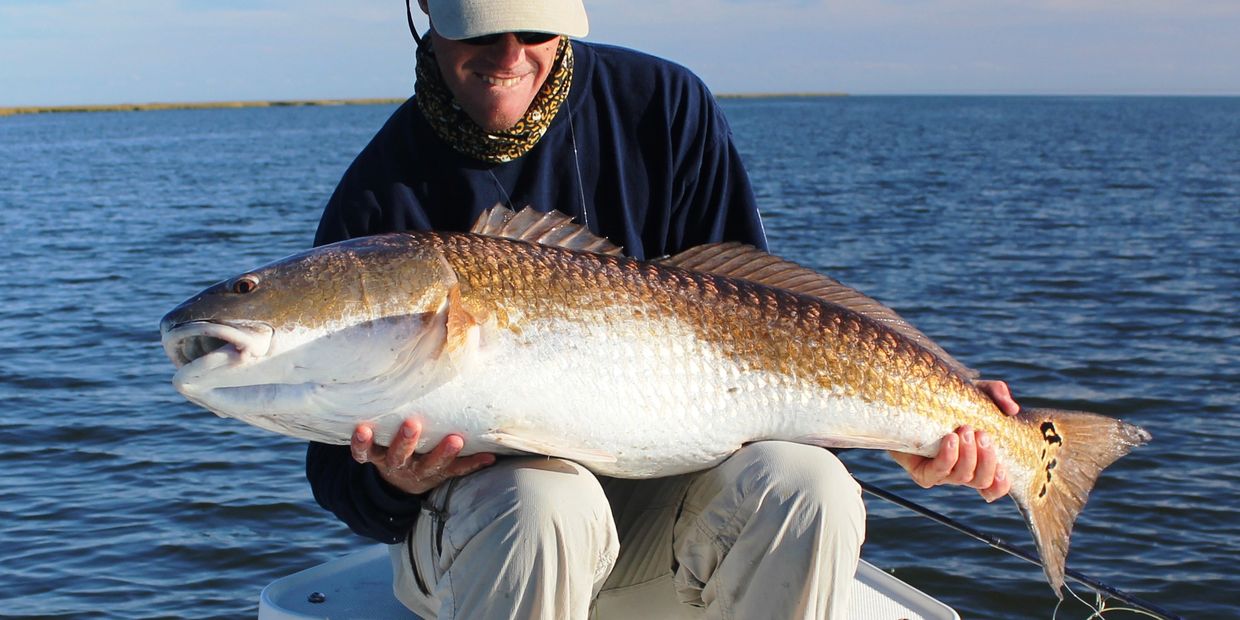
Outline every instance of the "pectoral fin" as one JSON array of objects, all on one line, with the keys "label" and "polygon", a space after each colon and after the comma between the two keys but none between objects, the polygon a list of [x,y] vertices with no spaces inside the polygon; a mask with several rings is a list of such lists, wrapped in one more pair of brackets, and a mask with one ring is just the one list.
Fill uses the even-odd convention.
[{"label": "pectoral fin", "polygon": [[453,286],[448,292],[445,311],[446,315],[445,326],[446,335],[444,341],[443,353],[458,372],[462,370],[478,347],[479,341],[480,326],[478,320],[466,309],[462,301],[459,286]]},{"label": "pectoral fin", "polygon": [[528,431],[522,431],[520,435],[515,434],[502,430],[496,430],[481,436],[482,439],[515,450],[567,459],[585,464],[596,463],[613,463],[617,461],[616,455],[604,451],[565,445],[560,439],[551,435],[539,436]]}]

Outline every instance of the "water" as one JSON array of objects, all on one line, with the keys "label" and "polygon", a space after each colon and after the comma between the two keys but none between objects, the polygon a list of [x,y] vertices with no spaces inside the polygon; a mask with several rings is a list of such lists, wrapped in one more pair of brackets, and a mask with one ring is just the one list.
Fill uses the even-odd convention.
[{"label": "water", "polygon": [[[1022,404],[1084,408],[1124,417],[1149,429],[1156,439],[1106,472],[1077,525],[1069,566],[1191,618],[1236,617],[1240,567],[1240,472],[1231,442],[1240,439],[1240,324],[1240,100],[1159,98],[882,98],[727,100],[724,105],[755,185],[774,250],[885,299],[966,363],[1012,384]],[[0,119],[0,231],[7,282],[0,292],[0,543],[0,615],[60,617],[253,617],[262,584],[366,544],[315,505],[303,477],[303,444],[213,416],[186,403],[170,386],[171,367],[158,344],[157,319],[181,299],[222,277],[308,246],[322,205],[347,165],[392,110],[389,105],[27,116]],[[1035,567],[871,497],[866,558],[976,618],[1051,617],[1055,600]],[[1029,535],[1008,500],[987,506],[966,488],[918,490],[886,456],[854,450],[845,457],[857,475],[1013,543],[1028,547]],[[1058,618],[1087,617],[1080,603],[1063,606]]]}]

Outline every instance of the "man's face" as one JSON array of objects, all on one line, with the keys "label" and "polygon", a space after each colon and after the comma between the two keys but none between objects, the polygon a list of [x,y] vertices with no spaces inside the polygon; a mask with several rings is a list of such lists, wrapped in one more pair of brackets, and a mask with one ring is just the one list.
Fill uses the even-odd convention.
[{"label": "man's face", "polygon": [[444,38],[432,30],[433,45],[440,70],[448,87],[463,110],[483,129],[493,132],[509,129],[525,114],[551,70],[559,43],[558,36],[543,44],[525,45],[511,33],[502,34],[497,41],[488,45],[473,45]]}]

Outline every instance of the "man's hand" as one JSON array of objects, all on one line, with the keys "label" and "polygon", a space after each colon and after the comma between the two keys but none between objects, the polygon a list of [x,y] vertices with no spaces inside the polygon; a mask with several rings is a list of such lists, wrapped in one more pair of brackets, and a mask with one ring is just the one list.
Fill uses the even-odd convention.
[{"label": "man's hand", "polygon": [[[967,426],[962,426],[942,439],[938,454],[931,458],[906,453],[890,452],[893,458],[908,471],[913,480],[925,489],[941,484],[958,484],[975,488],[987,502],[991,502],[1007,494],[1010,488],[1010,481],[991,444],[991,436]],[[1006,383],[999,381],[978,381],[976,385],[990,397],[1005,415],[1016,415],[1019,411],[1019,406],[1014,400]]]},{"label": "man's hand", "polygon": [[376,445],[373,440],[373,430],[368,423],[361,423],[355,429],[350,445],[353,457],[358,463],[373,463],[381,477],[390,484],[410,494],[424,494],[449,479],[471,473],[495,462],[495,454],[483,453],[457,458],[464,445],[464,439],[458,435],[447,435],[431,453],[420,455],[414,453],[421,433],[421,424],[416,420],[410,419],[404,421],[388,447]]}]

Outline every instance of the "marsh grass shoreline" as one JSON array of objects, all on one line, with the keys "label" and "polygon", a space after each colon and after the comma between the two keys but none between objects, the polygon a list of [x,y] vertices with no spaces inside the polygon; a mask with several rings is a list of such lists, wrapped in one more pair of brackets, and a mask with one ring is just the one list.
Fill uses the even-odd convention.
[{"label": "marsh grass shoreline", "polygon": [[[161,103],[130,103],[86,105],[40,106],[22,106],[0,107],[0,117],[29,114],[73,113],[92,112],[124,112],[170,110],[216,109],[262,107],[288,107],[396,104],[404,102],[406,98],[361,98],[353,99],[274,100]],[[718,94],[719,99],[753,99],[846,96],[844,93],[772,93],[770,94]]]}]

